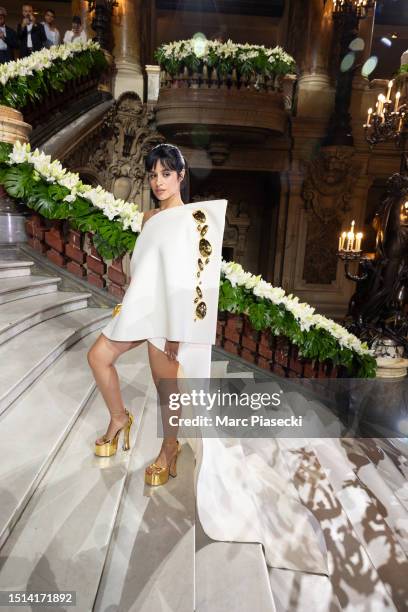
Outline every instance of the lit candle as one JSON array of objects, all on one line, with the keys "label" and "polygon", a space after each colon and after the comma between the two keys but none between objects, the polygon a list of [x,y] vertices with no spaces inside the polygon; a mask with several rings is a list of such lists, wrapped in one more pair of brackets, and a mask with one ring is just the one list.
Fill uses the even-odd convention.
[{"label": "lit candle", "polygon": [[381,115],[383,110],[383,106],[386,99],[384,95],[383,94],[379,94],[378,99],[378,114],[380,114]]},{"label": "lit candle", "polygon": [[370,108],[368,110],[367,124],[366,124],[368,128],[370,125],[371,116],[373,111],[373,110],[374,109]]},{"label": "lit candle", "polygon": [[394,111],[397,112],[398,112],[399,105],[399,101],[401,96],[401,92],[399,90],[396,94],[395,104]]},{"label": "lit candle", "polygon": [[358,252],[361,251],[361,244],[363,236],[363,233],[359,232],[356,236],[356,246],[355,250]]},{"label": "lit candle", "polygon": [[389,102],[391,97],[391,91],[394,83],[392,79],[388,84],[388,90],[386,100],[386,102]]},{"label": "lit candle", "polygon": [[346,250],[348,251],[352,251],[353,250],[354,242],[354,229],[355,221],[353,220],[352,222],[350,231],[347,234],[347,246]]},{"label": "lit candle", "polygon": [[344,231],[344,232],[340,234],[339,239],[339,245],[338,249],[339,251],[343,251],[344,249],[345,241],[347,236],[347,232]]}]

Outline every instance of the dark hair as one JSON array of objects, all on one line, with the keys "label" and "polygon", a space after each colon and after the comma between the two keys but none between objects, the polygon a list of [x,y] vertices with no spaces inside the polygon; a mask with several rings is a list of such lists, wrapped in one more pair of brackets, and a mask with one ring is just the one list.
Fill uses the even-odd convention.
[{"label": "dark hair", "polygon": [[[185,175],[180,186],[180,194],[184,203],[189,202],[189,170],[188,165],[179,148],[168,143],[162,143],[162,144],[155,146],[148,154],[145,160],[145,168],[146,172],[152,171],[155,167],[158,159],[164,167],[171,171],[176,171],[179,176],[183,168],[185,171]],[[157,203],[158,201],[151,189],[151,194],[154,201]]]},{"label": "dark hair", "polygon": [[75,23],[81,25],[82,23],[81,19],[80,17],[75,15],[75,16],[72,17],[72,23]]},{"label": "dark hair", "polygon": [[53,14],[55,17],[55,10],[51,9],[52,8],[47,8],[44,13],[44,14],[48,13],[48,12]]}]

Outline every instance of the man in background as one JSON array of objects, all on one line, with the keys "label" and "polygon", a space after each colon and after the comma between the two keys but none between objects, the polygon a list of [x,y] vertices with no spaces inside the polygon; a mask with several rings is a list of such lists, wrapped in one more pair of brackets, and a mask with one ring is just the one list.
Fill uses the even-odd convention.
[{"label": "man in background", "polygon": [[34,14],[32,5],[28,4],[24,4],[22,7],[22,18],[17,27],[17,34],[20,44],[20,56],[25,57],[31,54],[32,52],[37,51],[45,47],[47,43],[47,39],[43,25],[41,23],[37,23],[36,18]]},{"label": "man in background", "polygon": [[0,63],[5,63],[14,60],[14,49],[18,49],[18,40],[16,32],[11,28],[6,25],[7,10],[0,6]]}]

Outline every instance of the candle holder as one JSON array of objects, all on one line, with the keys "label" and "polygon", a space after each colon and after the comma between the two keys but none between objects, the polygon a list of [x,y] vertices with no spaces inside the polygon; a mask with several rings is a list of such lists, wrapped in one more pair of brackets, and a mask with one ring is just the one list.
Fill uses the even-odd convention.
[{"label": "candle holder", "polygon": [[339,250],[337,254],[339,259],[345,262],[344,263],[345,275],[347,279],[356,282],[365,281],[368,277],[368,271],[364,271],[363,273],[358,275],[351,273],[349,268],[351,263],[357,262],[361,265],[365,266],[370,260],[363,256],[363,251],[355,251]]},{"label": "candle holder", "polygon": [[341,17],[341,16],[353,14],[360,19],[366,17],[369,9],[373,8],[375,5],[375,0],[333,0],[333,16]]},{"label": "candle holder", "polygon": [[372,146],[382,142],[394,141],[397,147],[401,152],[400,174],[408,174],[407,144],[408,126],[408,104],[403,90],[407,88],[402,77],[398,77],[398,79],[388,81],[387,94],[379,94],[375,109],[369,108],[366,122],[364,125],[366,140]]}]

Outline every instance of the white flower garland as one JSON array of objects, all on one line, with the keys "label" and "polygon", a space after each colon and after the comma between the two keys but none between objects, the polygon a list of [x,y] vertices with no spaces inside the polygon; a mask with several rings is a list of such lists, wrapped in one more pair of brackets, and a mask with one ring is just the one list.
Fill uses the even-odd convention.
[{"label": "white flower garland", "polygon": [[[105,191],[101,186],[95,187],[82,183],[77,173],[67,171],[58,160],[51,161],[51,156],[44,153],[37,149],[32,153],[30,143],[23,144],[16,142],[9,156],[8,165],[27,163],[32,164],[36,172],[49,183],[55,183],[67,188],[71,192],[63,199],[69,202],[74,201],[77,196],[88,200],[111,220],[118,216],[125,231],[130,227],[133,232],[140,233],[143,216],[137,204],[114,198],[112,193]],[[259,275],[257,276],[245,271],[239,263],[221,261],[221,271],[233,286],[239,285],[251,290],[258,297],[269,299],[273,303],[277,305],[283,305],[296,319],[302,330],[307,331],[314,327],[326,330],[344,347],[352,350],[361,355],[373,355],[372,351],[355,336],[347,331],[344,327],[325,317],[315,313],[315,309],[308,304],[299,302],[299,298],[292,295],[287,295],[281,287],[274,287]]]},{"label": "white flower garland", "polygon": [[37,51],[26,57],[5,63],[0,65],[0,82],[4,87],[10,79],[14,79],[20,77],[32,76],[34,73],[51,67],[52,63],[58,59],[66,60],[75,54],[92,49],[100,49],[99,43],[90,40],[85,42],[79,40],[71,43],[66,43]]},{"label": "white flower garland", "polygon": [[58,160],[51,161],[51,156],[44,153],[37,149],[31,153],[30,143],[22,144],[17,141],[14,145],[9,157],[8,164],[12,165],[26,163],[32,164],[36,172],[49,183],[55,183],[66,188],[71,192],[63,199],[68,202],[74,201],[78,196],[88,200],[96,207],[102,210],[103,214],[111,220],[118,216],[124,230],[131,228],[132,232],[140,233],[143,216],[137,204],[114,198],[112,193],[106,191],[100,186],[95,187],[82,183],[77,173],[67,171]]},{"label": "white flower garland", "polygon": [[348,332],[345,328],[331,320],[319,314],[315,314],[315,309],[308,304],[299,302],[299,298],[292,295],[286,295],[284,290],[280,287],[275,287],[261,278],[261,275],[257,276],[243,270],[242,266],[238,263],[234,262],[226,262],[222,260],[221,267],[221,271],[230,282],[232,286],[242,286],[253,291],[254,295],[261,298],[266,298],[276,305],[283,305],[287,310],[293,314],[300,327],[304,331],[308,331],[313,327],[319,328],[325,330],[337,340],[341,346],[352,350],[361,355],[372,355],[373,353],[367,346],[367,344],[362,342],[354,335]]},{"label": "white flower garland", "polygon": [[226,42],[191,38],[172,42],[162,45],[159,49],[167,59],[172,58],[176,60],[181,61],[190,56],[195,55],[203,60],[207,64],[212,53],[223,58],[238,59],[236,60],[244,61],[257,58],[260,54],[264,54],[271,65],[277,62],[282,62],[295,65],[295,61],[293,57],[286,52],[279,46],[272,48],[268,48],[263,45],[256,45],[247,43],[243,44],[235,43],[230,39]]}]

